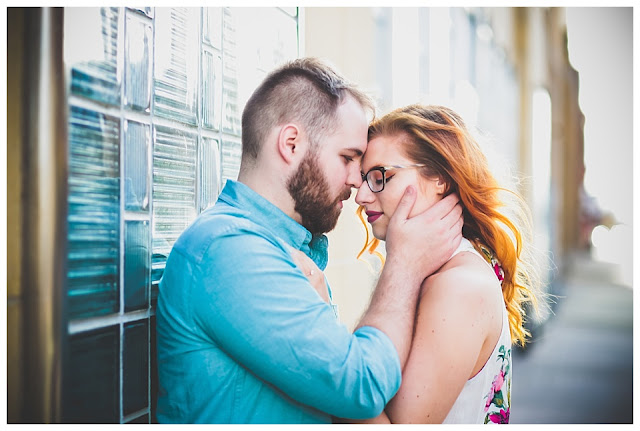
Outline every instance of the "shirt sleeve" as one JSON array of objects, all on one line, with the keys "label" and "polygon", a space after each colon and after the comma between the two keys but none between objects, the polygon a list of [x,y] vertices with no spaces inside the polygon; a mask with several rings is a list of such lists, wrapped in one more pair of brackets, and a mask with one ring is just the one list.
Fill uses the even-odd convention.
[{"label": "shirt sleeve", "polygon": [[331,308],[321,299],[295,264],[287,251],[278,241],[250,230],[241,228],[232,230],[213,241],[195,270],[191,293],[194,319],[211,341],[258,377],[297,401],[338,417],[357,419],[376,417],[398,390],[401,380],[401,370],[396,350],[390,339],[381,331],[372,327],[363,327],[352,333],[337,321]]}]

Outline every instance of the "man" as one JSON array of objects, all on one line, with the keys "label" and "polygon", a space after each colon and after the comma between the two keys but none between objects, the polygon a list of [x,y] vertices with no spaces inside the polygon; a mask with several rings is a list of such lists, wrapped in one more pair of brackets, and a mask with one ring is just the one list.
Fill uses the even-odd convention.
[{"label": "man", "polygon": [[[318,295],[292,257],[291,249],[303,251],[323,271],[327,263],[327,238],[322,234],[335,228],[344,200],[348,199],[352,188],[361,185],[360,159],[367,147],[367,121],[365,110],[371,106],[365,95],[350,85],[328,67],[315,59],[298,59],[271,73],[249,98],[242,117],[243,153],[238,181],[228,181],[215,206],[202,213],[174,244],[160,285],[157,312],[159,395],[157,413],[159,422],[200,423],[329,423],[332,416],[357,419],[376,417],[400,387],[402,369],[409,350],[419,287],[424,279],[444,263],[461,241],[461,208],[453,197],[424,214],[408,219],[416,192],[409,189],[390,223],[387,244],[387,260],[368,309],[353,334],[338,322],[330,306]],[[415,273],[408,272],[403,263],[409,260],[422,263]],[[424,225],[421,238],[412,233],[416,225]]]}]

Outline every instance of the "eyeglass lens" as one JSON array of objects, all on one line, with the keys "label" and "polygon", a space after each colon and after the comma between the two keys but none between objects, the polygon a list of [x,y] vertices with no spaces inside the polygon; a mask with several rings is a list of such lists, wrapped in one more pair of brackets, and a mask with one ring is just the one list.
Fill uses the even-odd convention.
[{"label": "eyeglass lens", "polygon": [[384,189],[384,171],[375,169],[377,170],[372,170],[368,172],[367,177],[367,181],[369,186],[373,192],[378,192]]}]

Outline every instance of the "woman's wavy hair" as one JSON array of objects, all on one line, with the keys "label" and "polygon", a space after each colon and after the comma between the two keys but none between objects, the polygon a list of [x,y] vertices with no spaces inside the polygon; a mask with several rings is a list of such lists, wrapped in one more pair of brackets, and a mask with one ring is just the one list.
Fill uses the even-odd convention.
[{"label": "woman's wavy hair", "polygon": [[[524,345],[530,335],[524,324],[525,314],[525,304],[530,303],[537,312],[540,283],[536,266],[527,249],[532,248],[532,234],[530,212],[525,202],[517,193],[499,185],[489,168],[487,160],[476,140],[471,136],[461,118],[451,109],[440,106],[426,106],[417,104],[401,108],[373,121],[369,126],[368,141],[380,136],[403,136],[401,150],[412,162],[424,164],[419,173],[427,178],[439,177],[446,183],[445,194],[457,193],[460,198],[464,217],[463,236],[471,241],[479,251],[481,245],[491,250],[503,269],[502,291],[509,317],[512,342]],[[358,214],[367,231],[366,243],[358,257],[366,250],[373,254],[379,242],[376,238],[369,240],[369,231],[362,215],[363,207],[359,207]],[[512,202],[505,204],[509,197]]]}]

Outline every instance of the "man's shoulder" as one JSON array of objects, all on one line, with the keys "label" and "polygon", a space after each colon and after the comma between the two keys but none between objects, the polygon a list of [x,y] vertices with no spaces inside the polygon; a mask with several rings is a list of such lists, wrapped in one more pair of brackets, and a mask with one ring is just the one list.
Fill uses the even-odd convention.
[{"label": "man's shoulder", "polygon": [[252,220],[249,211],[227,205],[217,205],[200,214],[192,224],[183,232],[175,243],[174,248],[182,254],[200,260],[211,248],[213,244],[221,245],[220,249],[224,252],[224,247],[236,243],[242,243],[247,244],[252,241],[268,240],[272,242],[277,240],[268,229]]}]

